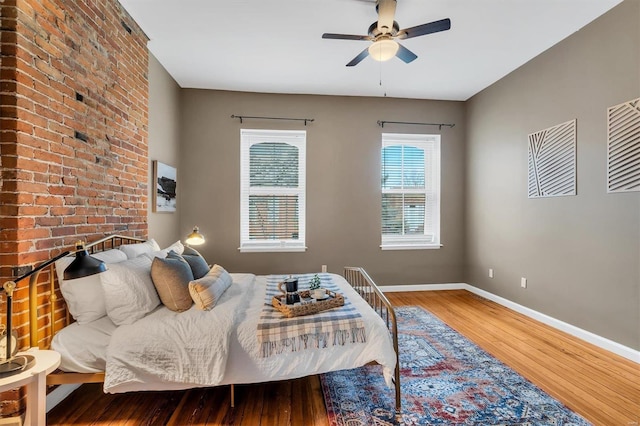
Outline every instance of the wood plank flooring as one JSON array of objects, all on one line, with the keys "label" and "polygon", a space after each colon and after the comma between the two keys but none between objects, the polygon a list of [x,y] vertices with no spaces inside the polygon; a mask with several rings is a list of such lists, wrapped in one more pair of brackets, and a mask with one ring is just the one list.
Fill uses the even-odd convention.
[{"label": "wood plank flooring", "polygon": [[[414,305],[423,307],[563,403],[597,425],[619,425],[628,426],[640,424],[640,367],[636,364],[463,290],[402,293],[387,293],[393,305]],[[230,408],[229,386],[209,389],[197,389],[179,392],[144,392],[129,394],[107,395],[102,393],[101,384],[88,384],[81,387],[48,414],[47,425],[98,425],[102,426],[151,425],[328,425],[318,376],[308,378],[263,384],[236,386],[236,408]]]}]

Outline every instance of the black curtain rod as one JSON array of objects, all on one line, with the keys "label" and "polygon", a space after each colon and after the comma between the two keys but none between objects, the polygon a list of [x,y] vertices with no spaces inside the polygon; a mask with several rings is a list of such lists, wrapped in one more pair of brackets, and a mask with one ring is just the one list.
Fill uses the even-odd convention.
[{"label": "black curtain rod", "polygon": [[410,122],[390,121],[386,121],[378,120],[377,123],[380,127],[384,128],[385,123],[386,124],[395,124],[410,125],[433,126],[438,126],[440,131],[443,127],[447,127],[452,128],[456,125],[455,124],[445,123],[430,123]]},{"label": "black curtain rod", "polygon": [[252,116],[249,116],[231,115],[231,118],[237,118],[239,119],[241,124],[243,123],[243,119],[258,119],[275,120],[298,121],[303,121],[305,126],[306,126],[308,122],[310,123],[314,121],[314,119],[308,118],[297,118],[275,117]]}]

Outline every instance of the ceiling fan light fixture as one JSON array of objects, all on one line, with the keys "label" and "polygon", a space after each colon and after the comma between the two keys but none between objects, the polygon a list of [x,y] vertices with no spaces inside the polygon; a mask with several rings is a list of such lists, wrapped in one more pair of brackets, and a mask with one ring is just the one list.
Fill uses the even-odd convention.
[{"label": "ceiling fan light fixture", "polygon": [[389,39],[383,39],[374,42],[368,49],[370,55],[374,60],[382,62],[387,61],[394,57],[398,51],[399,47],[398,43],[393,40]]}]

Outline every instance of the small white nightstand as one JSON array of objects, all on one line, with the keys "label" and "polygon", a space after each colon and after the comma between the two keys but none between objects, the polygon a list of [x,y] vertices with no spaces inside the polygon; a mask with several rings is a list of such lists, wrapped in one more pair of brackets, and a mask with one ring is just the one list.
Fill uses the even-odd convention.
[{"label": "small white nightstand", "polygon": [[27,408],[26,412],[25,425],[42,426],[46,426],[46,376],[57,368],[60,364],[61,358],[59,353],[51,350],[40,350],[34,349],[24,353],[34,356],[36,361],[35,365],[31,368],[21,373],[6,377],[0,378],[0,392],[27,385]]}]

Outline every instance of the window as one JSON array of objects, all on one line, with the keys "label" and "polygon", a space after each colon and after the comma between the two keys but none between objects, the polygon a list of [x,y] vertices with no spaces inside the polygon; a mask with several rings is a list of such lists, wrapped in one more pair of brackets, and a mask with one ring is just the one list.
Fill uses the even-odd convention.
[{"label": "window", "polygon": [[382,213],[382,241],[381,248],[384,250],[440,248],[440,210],[439,206],[440,196],[440,135],[394,134],[382,133],[381,165]]},{"label": "window", "polygon": [[241,236],[240,252],[269,251],[305,251],[305,191],[306,131],[248,130],[244,128],[241,132]]}]

